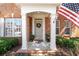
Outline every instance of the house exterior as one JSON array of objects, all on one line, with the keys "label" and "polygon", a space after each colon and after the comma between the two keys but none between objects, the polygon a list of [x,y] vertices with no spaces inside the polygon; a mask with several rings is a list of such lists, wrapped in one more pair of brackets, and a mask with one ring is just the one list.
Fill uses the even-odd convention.
[{"label": "house exterior", "polygon": [[79,37],[79,28],[73,24],[73,23],[69,21],[64,17],[60,15],[56,15],[58,14],[56,13],[58,9],[58,6],[61,4],[24,4],[20,3],[16,4],[12,3],[3,3],[1,4],[0,5],[0,37],[21,37],[22,39],[22,48],[20,49],[24,50],[28,50],[28,45],[29,47],[28,43],[30,39],[30,35],[34,35],[35,36],[35,40],[39,40],[37,41],[42,40],[44,43],[46,40],[46,34],[49,33],[50,37],[50,50],[54,50],[52,51],[56,50],[56,36],[61,36],[70,38],[68,37]]}]

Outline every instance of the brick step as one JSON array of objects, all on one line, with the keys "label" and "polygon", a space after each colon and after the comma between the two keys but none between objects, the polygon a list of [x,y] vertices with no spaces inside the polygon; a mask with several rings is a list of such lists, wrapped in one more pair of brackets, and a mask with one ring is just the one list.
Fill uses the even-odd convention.
[{"label": "brick step", "polygon": [[55,51],[51,51],[41,50],[27,50],[29,51],[25,50],[18,50],[16,53],[16,55],[25,55],[38,56],[44,56],[51,55],[55,55]]}]

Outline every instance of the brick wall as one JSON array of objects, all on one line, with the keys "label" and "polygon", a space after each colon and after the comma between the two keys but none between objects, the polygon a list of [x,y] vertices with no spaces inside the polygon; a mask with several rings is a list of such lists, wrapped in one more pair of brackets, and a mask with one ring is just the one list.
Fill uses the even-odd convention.
[{"label": "brick wall", "polygon": [[0,4],[0,17],[7,18],[11,18],[12,17],[12,13],[14,13],[13,19],[14,18],[20,18],[21,16],[21,8],[19,8],[16,4],[12,3],[4,3]]},{"label": "brick wall", "polygon": [[[71,22],[71,35],[67,35],[70,37],[79,37],[79,28]],[[58,20],[60,20],[60,32],[63,30],[64,26],[64,20],[68,20],[66,18],[61,15],[58,15]],[[64,32],[63,34],[60,35],[63,36],[64,36]]]},{"label": "brick wall", "polygon": [[45,32],[50,32],[50,17],[45,17]]},{"label": "brick wall", "polygon": [[29,37],[30,39],[30,35],[32,34],[32,17],[29,16],[28,19],[29,17]]}]

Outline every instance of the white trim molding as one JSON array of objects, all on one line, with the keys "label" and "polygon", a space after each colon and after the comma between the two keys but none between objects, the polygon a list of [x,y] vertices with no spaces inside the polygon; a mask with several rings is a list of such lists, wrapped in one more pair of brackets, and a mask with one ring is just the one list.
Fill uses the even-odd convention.
[{"label": "white trim molding", "polygon": [[43,19],[43,40],[45,43],[45,16]]},{"label": "white trim molding", "polygon": [[[51,50],[54,50],[52,49],[56,50],[56,25],[55,27],[56,23],[55,15],[56,17],[55,13],[56,15],[56,9],[57,5],[51,4],[44,4],[46,5],[42,4],[24,4],[26,5],[21,5],[21,9],[22,19],[22,49],[28,50],[27,49],[27,36],[29,36],[25,33],[27,33],[27,28],[26,21],[27,23],[26,17],[27,15],[25,14],[32,12],[36,12],[37,11],[49,13],[51,14],[51,22],[50,20],[51,24],[51,33],[50,46]],[[45,35],[45,32],[42,33]],[[44,31],[46,30],[44,29],[43,29]],[[45,21],[44,20],[44,22],[45,22]],[[54,22],[54,23],[53,24],[53,22]],[[45,37],[45,36],[44,35],[44,37]]]},{"label": "white trim molding", "polygon": [[32,33],[34,36],[35,32],[35,26],[34,22],[35,22],[34,18],[32,16]]}]

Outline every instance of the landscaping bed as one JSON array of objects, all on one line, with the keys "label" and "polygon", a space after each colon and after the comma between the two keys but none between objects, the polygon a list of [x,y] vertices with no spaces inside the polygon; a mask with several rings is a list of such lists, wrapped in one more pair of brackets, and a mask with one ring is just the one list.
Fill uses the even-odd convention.
[{"label": "landscaping bed", "polygon": [[18,45],[18,38],[14,37],[16,38],[12,37],[1,37],[0,40],[0,54],[3,54],[10,50],[12,48]]},{"label": "landscaping bed", "polygon": [[[79,38],[71,38],[67,39],[63,37],[57,37],[56,40],[56,44],[59,51],[61,51],[62,51],[70,56],[73,55],[79,55]],[[59,50],[59,49],[60,49],[61,50]]]},{"label": "landscaping bed", "polygon": [[[57,46],[57,51],[49,54],[49,53],[47,53],[48,56],[79,56],[79,38],[69,38],[69,39],[67,39],[63,37],[56,37],[56,46]],[[15,48],[15,46],[17,46],[18,40],[17,38],[0,38],[0,54],[3,54],[4,55],[4,54],[8,56],[10,55],[11,56],[12,55],[12,56],[34,56],[30,54],[27,54],[27,53],[18,53],[17,55],[16,52],[20,48],[18,48],[17,47]],[[9,53],[5,54],[7,51],[10,51]],[[12,51],[11,49],[13,49]],[[16,49],[16,51],[14,51]],[[14,48],[15,48],[15,49]],[[16,48],[17,48],[17,49]],[[11,51],[10,50],[11,50]]]}]

